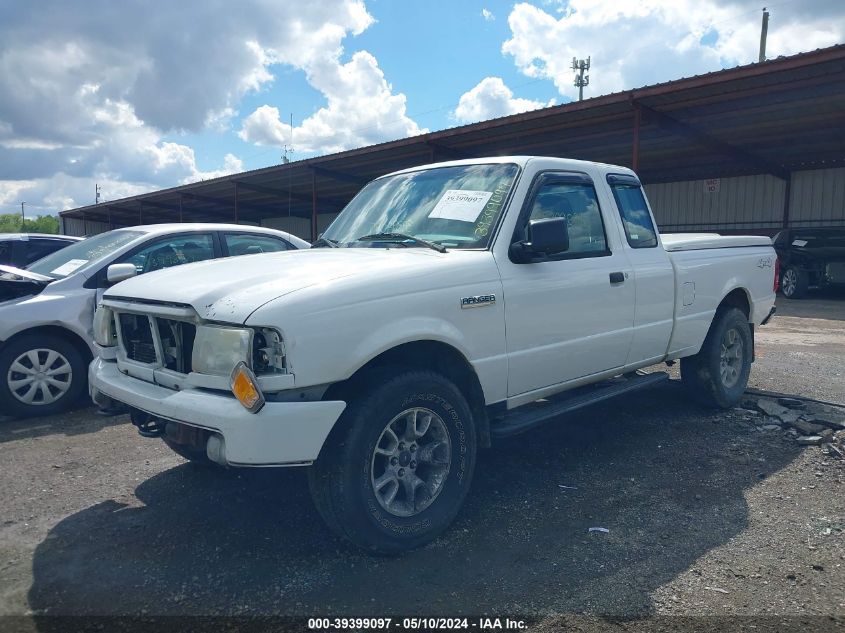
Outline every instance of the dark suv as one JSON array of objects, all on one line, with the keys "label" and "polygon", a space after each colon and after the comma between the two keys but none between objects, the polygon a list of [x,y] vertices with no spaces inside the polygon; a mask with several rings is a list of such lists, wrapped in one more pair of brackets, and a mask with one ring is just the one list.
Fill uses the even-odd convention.
[{"label": "dark suv", "polygon": [[780,261],[781,273],[781,288],[785,297],[792,299],[802,298],[810,287],[822,288],[836,285],[845,287],[845,227],[832,227],[828,228],[797,228],[783,230],[772,239]]},{"label": "dark suv", "polygon": [[16,268],[23,268],[36,261],[81,239],[82,238],[61,235],[39,234],[0,234],[0,265],[12,266]]}]

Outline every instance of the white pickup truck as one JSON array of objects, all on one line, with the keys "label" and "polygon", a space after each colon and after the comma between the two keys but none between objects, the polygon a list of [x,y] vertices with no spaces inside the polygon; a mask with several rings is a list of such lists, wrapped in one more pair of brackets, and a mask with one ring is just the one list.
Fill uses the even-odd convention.
[{"label": "white pickup truck", "polygon": [[[754,352],[754,327],[764,324],[774,312],[777,261],[769,238],[713,235],[659,235],[636,174],[624,167],[544,157],[493,157],[416,167],[381,177],[364,187],[310,250],[191,264],[125,281],[106,291],[94,325],[101,355],[90,366],[91,395],[99,404],[114,400],[128,404],[141,434],[160,437],[187,459],[233,466],[308,466],[313,499],[328,526],[367,550],[392,553],[428,542],[452,522],[469,489],[479,447],[597,401],[666,380],[665,372],[637,373],[640,368],[680,359],[683,382],[702,403],[723,407],[734,405],[745,389]],[[137,357],[136,348],[155,348],[156,359]]]}]

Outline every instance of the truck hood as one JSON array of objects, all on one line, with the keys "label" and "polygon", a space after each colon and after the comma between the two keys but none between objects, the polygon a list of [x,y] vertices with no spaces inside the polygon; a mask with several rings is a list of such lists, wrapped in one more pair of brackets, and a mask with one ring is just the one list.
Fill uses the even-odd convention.
[{"label": "truck hood", "polygon": [[434,266],[441,265],[452,253],[443,254],[423,248],[345,248],[339,249],[322,248],[245,256],[194,263],[146,274],[118,283],[105,293],[105,298],[191,305],[202,319],[233,323],[244,323],[251,313],[266,303],[302,289],[319,285],[326,286],[342,278],[366,276],[367,281],[377,285],[380,279],[405,273],[417,276]]}]

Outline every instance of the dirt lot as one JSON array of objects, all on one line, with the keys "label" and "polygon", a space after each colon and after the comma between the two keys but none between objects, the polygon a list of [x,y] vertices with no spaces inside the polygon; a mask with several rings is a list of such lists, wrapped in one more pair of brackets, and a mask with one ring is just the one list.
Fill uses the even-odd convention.
[{"label": "dirt lot", "polygon": [[[737,410],[715,413],[692,406],[676,383],[618,402],[611,402],[501,443],[482,455],[470,500],[451,530],[430,546],[395,559],[371,558],[348,547],[325,530],[311,504],[302,470],[229,470],[194,467],[170,452],[160,441],[139,438],[125,416],[102,419],[86,408],[63,416],[0,424],[0,614],[206,614],[403,615],[518,614],[534,616],[549,630],[574,614],[630,618],[652,615],[763,615],[808,616],[814,628],[845,627],[845,462],[829,456],[823,447],[801,447],[781,429],[763,430],[764,417]],[[833,297],[802,302],[780,302],[778,318],[758,332],[758,360],[752,372],[751,387],[845,403],[845,299]],[[606,527],[610,532],[588,532],[589,527]]]}]

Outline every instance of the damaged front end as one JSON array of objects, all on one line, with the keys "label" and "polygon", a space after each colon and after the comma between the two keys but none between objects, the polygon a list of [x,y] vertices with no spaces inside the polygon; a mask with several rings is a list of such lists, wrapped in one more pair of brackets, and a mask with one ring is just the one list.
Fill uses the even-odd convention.
[{"label": "damaged front end", "polygon": [[4,265],[0,267],[0,303],[6,301],[39,295],[53,279],[48,277],[12,267]]}]

